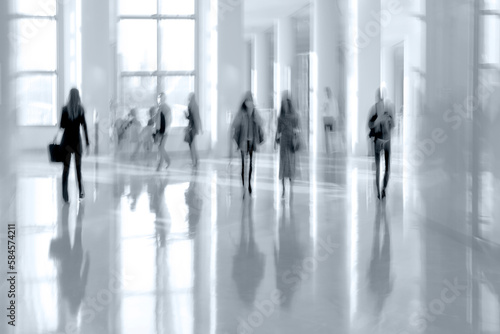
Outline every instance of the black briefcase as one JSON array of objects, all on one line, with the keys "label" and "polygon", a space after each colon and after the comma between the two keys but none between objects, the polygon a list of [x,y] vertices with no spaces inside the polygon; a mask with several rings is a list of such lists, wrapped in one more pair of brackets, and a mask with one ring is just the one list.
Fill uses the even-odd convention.
[{"label": "black briefcase", "polygon": [[48,145],[49,157],[51,162],[63,162],[64,160],[64,154],[62,146],[54,143]]}]

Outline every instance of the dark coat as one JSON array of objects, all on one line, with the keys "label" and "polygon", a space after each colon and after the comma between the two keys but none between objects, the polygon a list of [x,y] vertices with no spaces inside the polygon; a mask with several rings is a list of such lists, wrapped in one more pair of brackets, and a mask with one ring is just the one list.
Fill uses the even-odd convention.
[{"label": "dark coat", "polygon": [[79,115],[76,119],[72,120],[70,119],[67,107],[65,106],[62,111],[60,126],[61,129],[64,129],[64,133],[61,141],[61,145],[65,150],[68,146],[73,151],[78,153],[82,153],[82,147],[80,133],[80,126],[83,126],[85,137],[87,147],[89,144],[88,133],[84,110],[82,106],[78,107],[81,109]]},{"label": "dark coat", "polygon": [[[258,145],[262,144],[263,136],[262,120],[256,109],[255,109],[251,117],[245,109],[241,109],[236,116],[233,122],[232,128],[233,130],[233,138],[237,144],[240,150],[245,153],[249,152],[248,141],[250,141],[253,146],[253,150],[256,151]],[[249,127],[252,133],[249,136]]]}]

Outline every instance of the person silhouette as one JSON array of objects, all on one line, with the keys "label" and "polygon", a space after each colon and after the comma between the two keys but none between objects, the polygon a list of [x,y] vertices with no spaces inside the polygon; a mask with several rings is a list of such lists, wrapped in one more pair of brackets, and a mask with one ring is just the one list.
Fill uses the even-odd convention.
[{"label": "person silhouette", "polygon": [[250,196],[252,192],[251,180],[254,160],[253,156],[258,147],[264,140],[263,135],[262,120],[254,105],[253,98],[251,92],[247,92],[244,98],[239,111],[232,123],[233,137],[241,153],[242,163],[242,169],[241,173],[243,189],[244,190],[243,197],[245,197],[245,162],[247,154],[250,157],[248,183],[248,189]]},{"label": "person silhouette", "polygon": [[[377,197],[384,199],[386,196],[386,189],[388,185],[390,172],[391,152],[391,134],[395,125],[394,118],[394,113],[392,104],[389,100],[385,98],[385,89],[378,88],[376,92],[375,97],[376,102],[372,107],[369,114],[368,126],[369,130],[369,136],[373,141],[375,157],[376,171],[376,181]],[[384,175],[382,192],[380,192],[380,156],[382,151],[384,151],[385,163],[385,173]]]},{"label": "person silhouette", "polygon": [[80,95],[78,89],[72,88],[70,91],[67,104],[63,107],[60,122],[60,130],[64,130],[63,136],[60,144],[65,153],[64,158],[64,165],[62,177],[62,192],[63,198],[66,203],[69,203],[68,186],[68,179],[72,153],[75,157],[76,173],[79,189],[79,198],[83,199],[85,195],[82,182],[81,165],[83,151],[80,134],[80,127],[83,127],[86,143],[86,151],[89,152],[89,143],[87,126],[85,118],[85,112],[81,102]]}]

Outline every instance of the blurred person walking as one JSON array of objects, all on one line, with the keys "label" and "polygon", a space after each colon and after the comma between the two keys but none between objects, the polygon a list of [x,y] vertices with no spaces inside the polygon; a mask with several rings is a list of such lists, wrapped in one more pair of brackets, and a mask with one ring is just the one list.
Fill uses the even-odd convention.
[{"label": "blurred person walking", "polygon": [[282,181],[283,187],[282,197],[285,198],[285,178],[290,179],[290,190],[292,190],[292,183],[296,173],[296,158],[295,154],[298,149],[297,144],[299,140],[299,117],[294,108],[291,100],[288,95],[288,92],[284,92],[281,105],[280,115],[278,120],[275,143],[280,145],[280,154],[279,177]]},{"label": "blurred person walking", "polygon": [[82,182],[81,167],[82,155],[83,151],[80,134],[80,127],[83,126],[86,143],[86,150],[88,155],[89,149],[89,143],[87,126],[85,118],[85,112],[81,102],[79,91],[75,88],[70,90],[67,104],[63,107],[60,124],[60,130],[65,129],[60,144],[65,153],[64,162],[64,167],[62,177],[62,192],[63,198],[66,203],[69,203],[68,186],[68,180],[71,158],[73,153],[75,157],[76,173],[79,189],[79,198],[83,199],[85,195]]},{"label": "blurred person walking", "polygon": [[159,104],[158,111],[157,132],[157,136],[159,136],[159,154],[160,156],[157,171],[161,171],[160,170],[164,161],[167,163],[166,169],[171,165],[171,160],[169,156],[166,151],[165,146],[167,140],[171,125],[172,121],[172,115],[171,108],[167,105],[166,100],[166,96],[164,93],[160,93],[158,99]]},{"label": "blurred person walking", "polygon": [[261,118],[254,106],[253,99],[251,92],[247,92],[240,108],[232,124],[233,137],[241,153],[242,163],[242,172],[241,170],[242,183],[244,191],[243,197],[245,197],[245,160],[247,155],[250,157],[248,183],[248,189],[250,196],[252,193],[251,181],[253,166],[253,156],[258,146],[264,141],[264,137]]},{"label": "blurred person walking", "polygon": [[[372,107],[369,114],[368,126],[370,131],[369,136],[373,141],[374,146],[376,170],[376,186],[378,199],[386,197],[386,189],[388,184],[390,172],[391,144],[391,134],[395,124],[394,119],[394,114],[392,105],[389,100],[385,99],[386,94],[384,89],[377,89],[375,97],[376,102]],[[385,172],[382,192],[380,192],[380,156],[382,151],[384,151],[385,163]]]},{"label": "blurred person walking", "polygon": [[202,132],[202,128],[198,105],[196,101],[195,94],[191,93],[188,98],[189,102],[188,107],[186,114],[186,118],[188,119],[189,123],[186,129],[185,138],[184,140],[189,144],[192,162],[193,167],[197,167],[199,158],[196,146],[196,135]]}]

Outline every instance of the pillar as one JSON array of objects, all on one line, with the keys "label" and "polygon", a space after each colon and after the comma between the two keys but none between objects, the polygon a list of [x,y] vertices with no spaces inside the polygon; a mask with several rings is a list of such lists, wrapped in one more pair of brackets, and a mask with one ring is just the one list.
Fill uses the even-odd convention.
[{"label": "pillar", "polygon": [[379,1],[363,0],[357,0],[358,34],[356,40],[354,41],[358,59],[357,81],[358,85],[358,97],[357,102],[358,106],[356,114],[349,117],[354,117],[354,121],[350,130],[353,132],[352,145],[354,155],[366,155],[370,152],[367,134],[367,123],[369,111],[375,102],[375,92],[380,87],[381,79],[381,30],[380,19],[381,5]]},{"label": "pillar", "polygon": [[327,0],[315,0],[313,7],[312,53],[313,57],[311,72],[314,75],[310,78],[316,81],[312,83],[313,94],[311,119],[314,126],[312,132],[313,152],[315,147],[318,152],[325,152],[326,149],[323,122],[322,106],[326,99],[325,88],[330,87],[332,91],[333,97],[337,101],[340,94],[340,81],[341,79],[339,69],[340,17],[339,7],[336,2]]},{"label": "pillar", "polygon": [[253,39],[249,39],[244,41],[244,51],[243,58],[244,56],[243,75],[243,83],[244,85],[243,90],[246,91],[251,91],[255,94],[252,89],[252,83],[253,61]]},{"label": "pillar", "polygon": [[15,86],[12,79],[14,67],[13,58],[13,49],[16,38],[12,36],[14,32],[10,30],[9,14],[11,10],[10,1],[2,1],[0,5],[0,43],[1,47],[0,52],[0,145],[0,186],[0,211],[2,218],[2,225],[13,222],[15,211],[15,183],[14,172],[16,153],[15,141],[17,129],[15,109],[13,99]]},{"label": "pillar", "polygon": [[109,120],[109,109],[110,101],[113,95],[113,87],[114,69],[112,65],[112,58],[115,51],[112,47],[110,30],[111,26],[116,26],[116,21],[110,19],[110,5],[109,1],[89,0],[82,1],[81,2],[82,23],[81,30],[81,52],[82,100],[83,104],[86,109],[86,118],[90,133],[91,148],[93,152],[97,149],[96,153],[101,153],[109,152],[109,138],[108,134]]},{"label": "pillar", "polygon": [[243,72],[243,52],[244,48],[243,27],[243,2],[238,0],[218,0],[217,34],[217,106],[211,111],[217,113],[217,117],[216,124],[212,124],[212,130],[216,134],[211,138],[215,139],[212,144],[215,156],[228,156],[233,150],[229,148],[232,141],[230,134],[230,124],[232,119],[238,110],[242,101],[244,91]]},{"label": "pillar", "polygon": [[[470,235],[470,210],[469,162],[472,155],[471,120],[479,109],[467,107],[469,99],[478,97],[472,88],[473,84],[471,73],[474,68],[472,53],[478,47],[474,45],[473,23],[474,11],[473,2],[448,0],[438,1],[426,0],[426,69],[425,73],[426,87],[426,105],[421,117],[411,163],[425,175],[425,180],[434,180],[432,187],[421,186],[421,195],[425,200],[425,218],[427,222],[422,239],[432,245],[442,243],[441,238],[446,238],[434,235],[436,226],[449,235]],[[428,282],[440,282],[446,279],[457,279],[460,284],[466,284],[475,277],[469,273],[470,267],[470,245],[465,240],[452,246],[447,252],[422,252],[425,270],[424,280]],[[449,332],[461,332],[469,326],[468,319],[471,310],[477,311],[477,301],[479,296],[467,289],[451,304],[446,306],[446,317],[438,317],[433,325],[440,329],[444,324]],[[441,285],[429,284],[426,288],[424,282],[423,292],[424,300],[441,293]]]},{"label": "pillar", "polygon": [[277,34],[275,41],[276,45],[277,72],[277,77],[278,83],[277,88],[278,102],[277,108],[280,108],[281,104],[281,92],[285,90],[291,91],[291,72],[294,64],[296,52],[294,33],[293,21],[292,17],[285,17],[277,20],[277,24],[276,28]]},{"label": "pillar", "polygon": [[[14,143],[16,124],[12,98],[11,100],[13,84],[11,83],[12,59],[13,45],[9,39],[10,30],[9,29],[10,1],[0,1],[0,45],[3,45],[0,49],[0,147],[1,156],[0,154],[0,210],[1,220],[0,225],[2,229],[0,243],[6,245],[7,231],[7,224],[16,222],[16,178],[14,174],[15,161],[13,161],[15,152]],[[14,333],[14,327],[7,325],[8,318],[0,324],[0,332],[5,333]],[[0,292],[3,296],[7,296],[8,284],[0,284]],[[7,260],[7,247],[4,246],[0,252],[0,256]]]},{"label": "pillar", "polygon": [[269,69],[273,67],[270,63],[269,53],[270,53],[267,33],[262,32],[255,35],[254,59],[256,87],[256,91],[255,95],[259,108],[272,108],[272,99],[273,87],[271,87],[273,73]]}]

